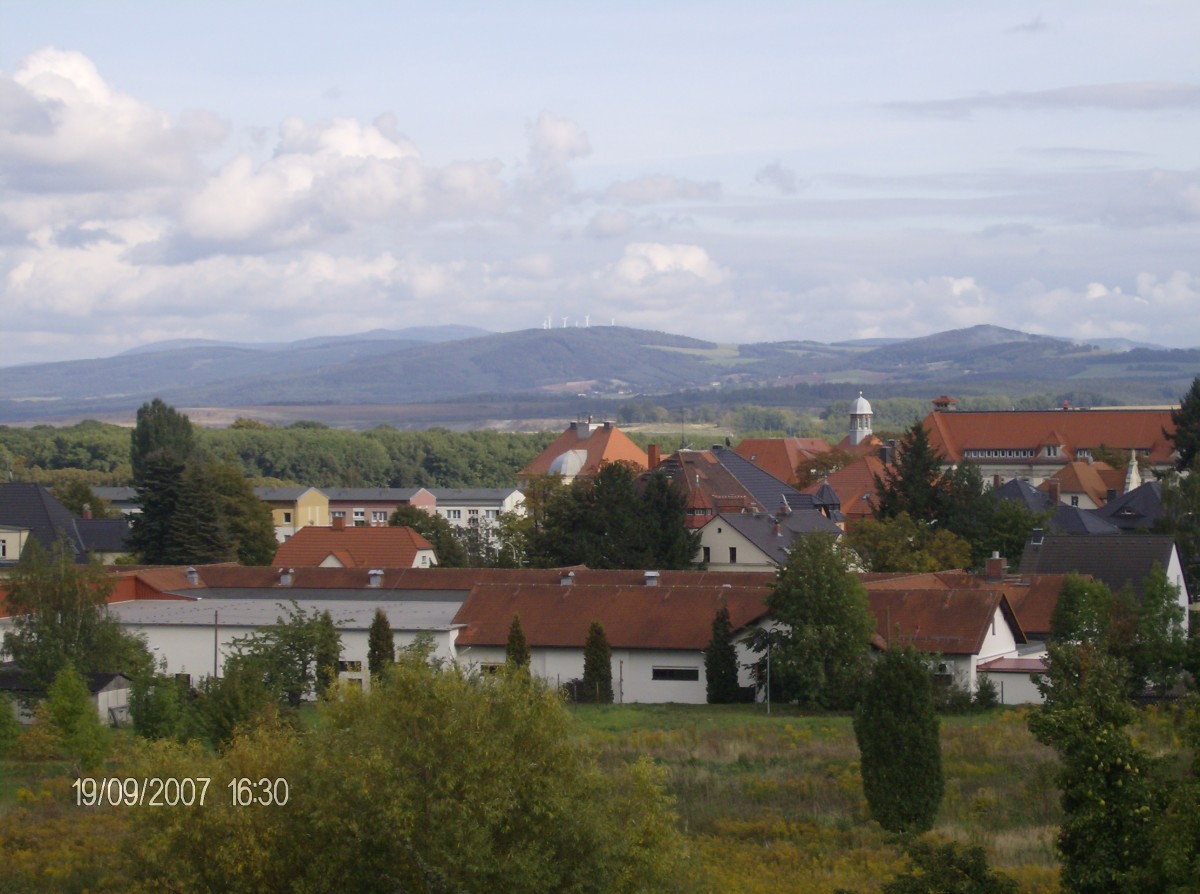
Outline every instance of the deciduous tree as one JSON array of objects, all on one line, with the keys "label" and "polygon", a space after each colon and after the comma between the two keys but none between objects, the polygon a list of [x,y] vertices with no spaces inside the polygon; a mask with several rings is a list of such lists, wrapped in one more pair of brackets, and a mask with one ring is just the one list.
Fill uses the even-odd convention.
[{"label": "deciduous tree", "polygon": [[32,539],[27,545],[8,583],[8,605],[12,615],[11,627],[4,634],[4,649],[27,675],[34,688],[47,687],[58,672],[69,663],[84,672],[123,672],[133,675],[151,662],[144,641],[127,633],[107,611],[106,600],[113,587],[112,579],[98,563],[76,564],[72,548],[65,542],[56,542],[49,555]]},{"label": "deciduous tree", "polygon": [[389,525],[410,527],[428,540],[433,546],[437,556],[439,567],[468,567],[469,558],[452,525],[443,517],[410,505],[402,505],[395,510],[389,519]]},{"label": "deciduous tree", "polygon": [[810,707],[843,708],[854,705],[868,663],[870,641],[875,632],[875,618],[871,615],[866,591],[851,569],[845,553],[830,535],[817,534],[795,539],[787,563],[780,568],[767,601],[768,613],[778,626],[769,634],[765,631],[752,640],[752,648],[762,656],[754,668],[760,686],[765,684],[768,634],[771,648],[770,669],[772,691],[782,699]]}]

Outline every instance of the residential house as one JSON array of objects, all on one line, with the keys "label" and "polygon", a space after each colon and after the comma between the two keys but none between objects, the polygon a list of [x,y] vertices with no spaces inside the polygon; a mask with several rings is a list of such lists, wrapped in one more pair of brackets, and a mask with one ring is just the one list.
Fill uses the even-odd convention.
[{"label": "residential house", "polygon": [[405,526],[347,527],[342,518],[335,518],[332,527],[306,526],[278,547],[273,564],[277,566],[297,567],[308,566],[356,568],[385,568],[430,567],[437,565],[437,558],[432,544],[413,529]]},{"label": "residential house", "polygon": [[786,563],[794,538],[822,532],[838,538],[842,532],[836,523],[811,506],[800,510],[782,509],[772,514],[739,512],[735,513],[720,513],[710,518],[700,530],[700,550],[697,560],[713,571],[773,571]]},{"label": "residential house", "polygon": [[126,519],[94,519],[88,514],[76,517],[41,484],[8,483],[0,485],[0,567],[15,565],[28,543],[35,540],[48,554],[59,540],[68,544],[77,562],[87,562],[90,555],[108,563],[128,554],[127,540],[130,529]]},{"label": "residential house", "polygon": [[975,692],[979,665],[997,658],[1018,658],[1018,647],[1028,642],[1016,614],[1001,589],[953,588],[873,588],[868,590],[870,605],[877,622],[877,633],[889,646],[910,645],[918,650],[939,656],[937,673],[948,683],[960,686],[971,692]]},{"label": "residential house", "polygon": [[135,487],[96,486],[91,488],[93,495],[109,504],[113,509],[118,511],[127,518],[141,513],[141,506],[137,491]]},{"label": "residential house", "polygon": [[590,416],[574,422],[540,454],[518,473],[518,479],[524,483],[537,476],[560,475],[566,484],[578,477],[588,477],[594,475],[604,463],[622,461],[631,463],[641,469],[647,469],[648,455],[611,422],[593,422]]},{"label": "residential house", "polygon": [[365,526],[380,527],[387,525],[392,514],[401,506],[415,506],[433,514],[437,501],[433,494],[424,488],[321,488],[328,499],[330,520],[344,519],[346,526],[361,527]]},{"label": "residential house", "polygon": [[328,527],[331,523],[328,497],[323,491],[312,487],[289,487],[271,488],[257,487],[253,492],[271,508],[277,541],[283,543],[304,527],[310,525]]},{"label": "residential house", "polygon": [[1090,537],[1039,533],[1035,533],[1023,551],[1020,567],[1020,574],[1085,574],[1103,582],[1115,593],[1130,586],[1137,598],[1141,597],[1143,583],[1156,563],[1164,570],[1170,583],[1178,588],[1178,604],[1187,613],[1190,597],[1183,573],[1181,558],[1173,538],[1167,535],[1153,535]]},{"label": "residential house", "polygon": [[1054,502],[1085,509],[1096,509],[1115,499],[1123,492],[1126,473],[1105,462],[1097,461],[1072,461],[1065,464],[1046,479],[1038,488],[1047,493]]}]

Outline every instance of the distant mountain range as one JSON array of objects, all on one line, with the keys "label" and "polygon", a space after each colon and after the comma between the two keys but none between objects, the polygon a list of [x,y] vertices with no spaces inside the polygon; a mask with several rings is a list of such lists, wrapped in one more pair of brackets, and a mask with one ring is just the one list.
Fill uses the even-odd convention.
[{"label": "distant mountain range", "polygon": [[178,407],[245,408],[268,406],[429,404],[471,400],[533,400],[585,395],[598,400],[699,391],[710,393],[837,382],[894,387],[908,382],[920,391],[986,387],[985,383],[1045,381],[1099,389],[1107,382],[1133,383],[1148,400],[1177,400],[1200,369],[1200,351],[1082,344],[991,326],[979,326],[907,340],[882,339],[831,344],[800,340],[742,345],[720,344],[678,335],[619,327],[562,328],[493,333],[469,327],[422,327],[265,345],[187,340],[156,343],[105,359],[29,365],[0,370],[0,423],[28,422],[130,413],[155,395]]}]

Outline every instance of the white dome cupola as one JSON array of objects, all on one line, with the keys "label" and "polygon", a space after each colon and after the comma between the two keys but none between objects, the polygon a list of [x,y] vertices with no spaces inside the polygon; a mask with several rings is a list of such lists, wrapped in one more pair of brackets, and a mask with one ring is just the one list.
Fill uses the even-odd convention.
[{"label": "white dome cupola", "polygon": [[870,403],[865,399],[860,391],[859,396],[852,404],[850,414],[850,424],[848,436],[850,446],[854,447],[859,445],[872,436],[872,421],[873,413]]}]

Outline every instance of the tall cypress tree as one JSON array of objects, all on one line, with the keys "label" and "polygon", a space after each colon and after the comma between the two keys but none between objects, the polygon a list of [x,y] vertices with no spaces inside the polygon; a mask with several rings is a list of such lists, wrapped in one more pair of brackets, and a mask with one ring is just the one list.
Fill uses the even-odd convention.
[{"label": "tall cypress tree", "polygon": [[518,615],[514,614],[508,635],[506,647],[506,663],[512,666],[525,669],[529,668],[531,661],[531,653]]},{"label": "tall cypress tree", "polygon": [[395,652],[394,637],[388,617],[382,608],[377,608],[368,634],[368,670],[373,679],[384,672],[386,668],[395,662]]},{"label": "tall cypress tree", "polygon": [[603,703],[613,703],[611,649],[603,624],[594,620],[589,628],[584,650],[584,668],[580,701]]},{"label": "tall cypress tree", "polygon": [[714,704],[726,704],[736,702],[739,694],[737,658],[728,606],[722,605],[713,619],[711,640],[704,651],[707,701]]},{"label": "tall cypress tree", "polygon": [[864,689],[863,697],[855,713],[853,724],[861,755],[861,772],[864,792],[872,815],[885,830],[900,833],[922,833],[933,827],[944,790],[944,782],[939,739],[939,723],[935,707],[931,676],[925,658],[910,647],[888,649],[877,661]]}]

